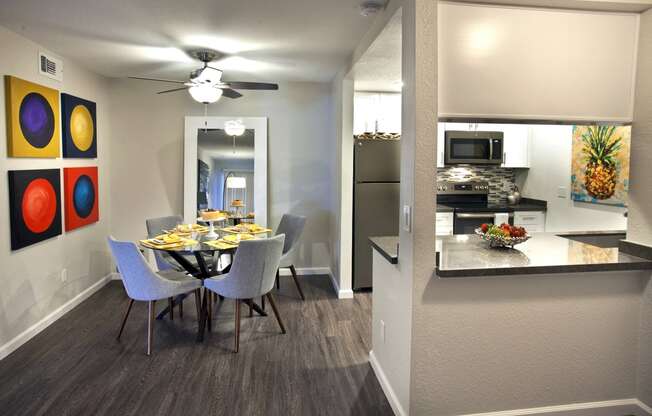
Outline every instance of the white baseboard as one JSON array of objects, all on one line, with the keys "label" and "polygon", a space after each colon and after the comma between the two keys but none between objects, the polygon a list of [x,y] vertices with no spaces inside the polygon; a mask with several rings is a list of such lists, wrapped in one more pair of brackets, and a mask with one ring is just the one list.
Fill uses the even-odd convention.
[{"label": "white baseboard", "polygon": [[466,414],[462,416],[518,416],[533,415],[570,416],[607,416],[622,415],[645,416],[652,416],[651,409],[636,399],[624,399],[620,400],[616,400],[596,402],[577,403],[571,404],[524,409],[481,413]]},{"label": "white baseboard", "polygon": [[347,289],[340,289],[339,284],[335,278],[332,273],[330,274],[329,274],[333,288],[336,293],[337,294],[339,299],[352,299],[353,297],[353,292],[351,289],[345,290]]},{"label": "white baseboard", "polygon": [[107,284],[112,278],[113,274],[109,274],[80,293],[27,329],[11,340],[0,347],[0,360],[3,359],[42,331],[61,317],[88,298]]},{"label": "white baseboard", "polygon": [[[308,267],[306,268],[297,268],[297,274],[306,276],[307,275],[328,275],[331,281],[334,290],[338,296],[339,299],[346,299],[353,298],[353,290],[344,290],[340,289],[338,283],[335,279],[329,267]],[[292,274],[288,268],[280,268],[280,276],[289,276]]]},{"label": "white baseboard", "polygon": [[376,358],[372,349],[369,354],[369,362],[393,411],[396,416],[407,416],[407,412],[403,408],[400,403],[383,370]]}]

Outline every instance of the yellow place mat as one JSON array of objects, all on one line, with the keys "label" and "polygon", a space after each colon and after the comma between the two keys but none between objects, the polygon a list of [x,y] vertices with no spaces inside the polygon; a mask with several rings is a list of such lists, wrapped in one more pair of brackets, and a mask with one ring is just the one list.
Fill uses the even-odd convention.
[{"label": "yellow place mat", "polygon": [[224,236],[221,240],[232,243],[238,243],[241,241],[250,240],[255,238],[252,234],[240,233],[238,234],[232,234]]},{"label": "yellow place mat", "polygon": [[156,239],[139,240],[141,244],[148,247],[158,249],[167,249],[178,248],[186,246],[194,245],[198,244],[198,241],[191,239],[183,238],[179,238],[181,240],[162,244],[152,241]]},{"label": "yellow place mat", "polygon": [[213,241],[207,241],[203,243],[207,245],[215,248],[219,250],[224,250],[237,248],[238,244],[226,242],[221,240],[215,240]]},{"label": "yellow place mat", "polygon": [[236,234],[240,233],[257,234],[268,233],[273,231],[267,228],[262,227],[255,224],[243,224],[245,225],[232,226],[221,229],[226,232]]}]

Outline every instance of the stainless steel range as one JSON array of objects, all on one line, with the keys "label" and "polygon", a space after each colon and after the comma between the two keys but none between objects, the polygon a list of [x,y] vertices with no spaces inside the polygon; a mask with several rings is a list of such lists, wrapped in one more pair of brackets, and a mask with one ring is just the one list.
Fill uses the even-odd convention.
[{"label": "stainless steel range", "polygon": [[476,228],[485,223],[489,224],[507,222],[513,225],[513,219],[514,215],[513,210],[505,205],[489,203],[489,183],[485,181],[468,181],[466,182],[438,182],[437,187],[437,204],[448,207],[453,208],[454,216],[454,224],[453,230],[454,234],[473,234]]}]

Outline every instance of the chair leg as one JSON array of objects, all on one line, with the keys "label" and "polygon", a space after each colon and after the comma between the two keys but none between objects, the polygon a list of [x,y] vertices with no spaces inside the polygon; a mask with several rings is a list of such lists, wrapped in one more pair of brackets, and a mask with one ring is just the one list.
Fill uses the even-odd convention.
[{"label": "chair leg", "polygon": [[285,334],[286,330],[283,323],[272,295],[270,291],[269,293],[266,294],[275,316],[283,334]]},{"label": "chair leg", "polygon": [[207,328],[208,332],[212,332],[212,313],[213,309],[212,307],[213,303],[212,298],[213,300],[213,294],[210,290],[206,289],[207,293],[206,292],[207,300]]},{"label": "chair leg", "polygon": [[152,348],[153,340],[153,330],[155,310],[155,301],[148,301],[148,324],[147,347],[147,355],[150,356]]},{"label": "chair leg", "polygon": [[253,307],[252,303],[253,301],[254,300],[250,299],[247,302],[247,303],[249,307],[249,317],[253,317]]},{"label": "chair leg", "polygon": [[263,296],[265,295],[261,296],[261,307],[264,312],[265,310],[265,296]]},{"label": "chair leg", "polygon": [[234,349],[235,353],[238,353],[239,348],[240,326],[240,310],[241,302],[239,299],[235,299],[235,344]]},{"label": "chair leg", "polygon": [[116,339],[119,340],[124,329],[126,322],[131,310],[134,303],[134,299],[130,299],[130,301],[126,312],[123,319],[118,335]]},{"label": "chair leg", "polygon": [[196,308],[197,317],[198,321],[199,321],[201,313],[201,296],[200,289],[197,289],[194,291]]},{"label": "chair leg", "polygon": [[276,276],[276,284],[277,290],[280,290],[280,280],[279,275],[280,277],[279,270],[280,269],[277,269]]},{"label": "chair leg", "polygon": [[290,265],[289,267],[293,278],[299,293],[302,300],[305,300],[305,297],[303,291],[299,282],[297,274],[294,265]]},{"label": "chair leg", "polygon": [[174,314],[173,310],[174,306],[174,299],[171,297],[169,297],[168,300],[168,304],[169,310],[170,320],[174,320]]},{"label": "chair leg", "polygon": [[179,314],[180,318],[183,318],[183,297],[180,297],[179,300]]}]

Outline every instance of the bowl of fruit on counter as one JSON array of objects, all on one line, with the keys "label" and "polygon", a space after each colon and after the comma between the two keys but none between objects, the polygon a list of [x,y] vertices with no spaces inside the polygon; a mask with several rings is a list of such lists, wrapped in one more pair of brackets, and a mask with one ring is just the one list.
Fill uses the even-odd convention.
[{"label": "bowl of fruit on counter", "polygon": [[512,248],[516,245],[527,241],[530,237],[525,228],[504,223],[500,225],[488,224],[483,224],[475,230],[476,234],[480,236],[480,238],[490,243],[490,247],[495,247]]}]

